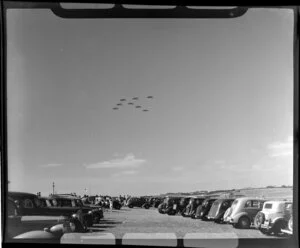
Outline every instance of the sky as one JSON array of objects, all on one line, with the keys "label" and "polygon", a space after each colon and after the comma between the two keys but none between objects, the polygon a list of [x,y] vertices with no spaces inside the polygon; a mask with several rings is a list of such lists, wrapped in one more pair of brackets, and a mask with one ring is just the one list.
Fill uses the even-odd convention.
[{"label": "sky", "polygon": [[[20,10],[14,9],[7,12],[7,45],[8,167],[9,190],[48,194],[52,192],[52,182],[57,193],[75,192],[79,194],[141,195],[171,192],[182,192],[293,184],[293,13],[289,10],[252,9],[241,17],[232,19],[97,19],[91,20],[61,19],[48,10]],[[143,106],[139,109],[125,103],[134,97],[140,98],[133,103]],[[117,111],[113,109],[122,97],[127,100]]]}]

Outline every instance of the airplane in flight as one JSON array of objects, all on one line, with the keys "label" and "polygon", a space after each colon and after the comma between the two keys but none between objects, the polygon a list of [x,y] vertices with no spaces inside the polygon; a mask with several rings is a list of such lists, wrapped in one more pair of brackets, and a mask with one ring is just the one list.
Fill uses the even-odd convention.
[{"label": "airplane in flight", "polygon": [[126,101],[126,99],[120,99],[120,101]]},{"label": "airplane in flight", "polygon": [[133,97],[132,100],[138,100],[138,97]]},{"label": "airplane in flight", "polygon": [[141,106],[136,106],[136,108],[141,108]]},{"label": "airplane in flight", "polygon": [[118,110],[118,108],[116,107],[114,107],[113,110]]},{"label": "airplane in flight", "polygon": [[153,96],[147,96],[148,99],[153,99]]},{"label": "airplane in flight", "polygon": [[146,112],[150,110],[145,109],[142,111]]},{"label": "airplane in flight", "polygon": [[134,103],[130,102],[128,102],[128,105],[134,105]]},{"label": "airplane in flight", "polygon": [[118,103],[117,106],[122,106],[122,103]]}]

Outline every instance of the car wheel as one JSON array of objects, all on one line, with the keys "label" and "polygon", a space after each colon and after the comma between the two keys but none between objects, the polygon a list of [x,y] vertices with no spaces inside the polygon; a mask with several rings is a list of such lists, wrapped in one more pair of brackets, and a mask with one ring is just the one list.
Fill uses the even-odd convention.
[{"label": "car wheel", "polygon": [[93,224],[93,219],[92,218],[88,218],[88,216],[85,216],[83,221],[83,225],[86,230],[87,228],[92,226]]},{"label": "car wheel", "polygon": [[100,223],[101,216],[99,214],[95,214],[93,221],[94,224],[96,224]]},{"label": "car wheel", "polygon": [[279,222],[275,223],[274,227],[272,229],[273,233],[277,236],[281,233],[281,229],[282,229],[286,228],[287,224],[283,221],[277,221]]},{"label": "car wheel", "polygon": [[150,206],[147,204],[143,207],[145,207],[145,209],[149,209]]},{"label": "car wheel", "polygon": [[241,218],[239,219],[237,224],[238,228],[245,229],[249,229],[250,227],[250,225],[251,223],[249,218],[245,216],[241,216],[243,217],[239,217]]},{"label": "car wheel", "polygon": [[133,205],[128,205],[129,208],[133,208]]}]

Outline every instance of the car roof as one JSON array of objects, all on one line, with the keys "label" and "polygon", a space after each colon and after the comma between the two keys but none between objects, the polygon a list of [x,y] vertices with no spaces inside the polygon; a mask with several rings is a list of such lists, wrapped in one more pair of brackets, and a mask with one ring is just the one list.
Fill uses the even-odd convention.
[{"label": "car roof", "polygon": [[239,197],[234,200],[242,201],[253,200],[266,201],[266,199],[253,197]]},{"label": "car roof", "polygon": [[284,203],[291,204],[294,202],[290,201],[277,200],[273,200],[271,201],[267,201],[263,204],[277,204]]},{"label": "car roof", "polygon": [[19,192],[9,191],[8,194],[8,196],[13,197],[11,198],[16,197],[37,197],[37,195],[32,193],[23,192]]},{"label": "car roof", "polygon": [[51,199],[80,199],[80,198],[75,196],[69,195],[52,195],[48,198]]},{"label": "car roof", "polygon": [[220,202],[229,201],[233,201],[236,199],[234,198],[218,198],[220,199],[216,199],[215,202]]}]

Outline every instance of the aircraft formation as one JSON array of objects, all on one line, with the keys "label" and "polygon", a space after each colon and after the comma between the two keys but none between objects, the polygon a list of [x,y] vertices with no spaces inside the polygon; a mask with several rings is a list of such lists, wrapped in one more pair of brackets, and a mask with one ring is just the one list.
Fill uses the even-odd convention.
[{"label": "aircraft formation", "polygon": [[[140,98],[138,97],[133,97],[128,99],[124,98],[120,99],[116,106],[111,109],[116,110],[118,110],[124,106],[126,105],[130,105],[136,108],[136,109],[140,109],[144,112],[148,112],[149,110],[146,108],[142,107],[139,103]],[[146,99],[149,100],[155,98],[152,96],[147,96]]]}]

